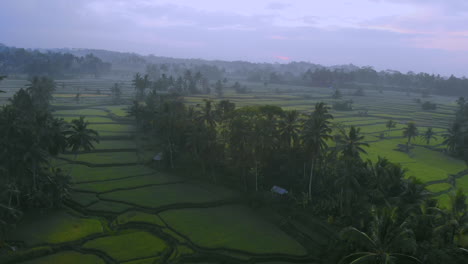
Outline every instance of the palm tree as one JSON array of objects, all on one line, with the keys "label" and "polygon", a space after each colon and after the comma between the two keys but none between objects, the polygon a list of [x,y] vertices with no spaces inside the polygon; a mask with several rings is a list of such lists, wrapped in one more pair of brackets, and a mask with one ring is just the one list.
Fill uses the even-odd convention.
[{"label": "palm tree", "polygon": [[317,160],[320,156],[323,151],[328,147],[327,140],[331,140],[333,138],[331,135],[332,130],[330,126],[330,122],[329,120],[333,118],[328,112],[329,108],[322,102],[315,104],[315,111],[311,114],[309,120],[305,121],[302,138],[306,148],[310,152],[311,156],[311,166],[309,178],[308,191],[308,197],[311,201],[312,182],[313,178],[314,166]]},{"label": "palm tree", "polygon": [[40,77],[34,77],[28,86],[27,91],[30,95],[33,102],[34,106],[41,110],[49,108],[49,101],[53,98],[52,94],[54,90],[55,92],[56,86],[55,82],[51,79],[46,77],[38,78]]},{"label": "palm tree", "polygon": [[463,109],[466,102],[465,98],[463,97],[459,97],[456,101],[456,102],[460,108],[461,111]]},{"label": "palm tree", "polygon": [[293,145],[297,145],[298,143],[298,139],[300,131],[299,116],[300,116],[298,111],[296,110],[292,110],[290,111],[286,111],[282,120],[280,121],[279,126],[279,131],[281,138],[285,141],[283,141],[287,147],[287,148],[291,148]]},{"label": "palm tree", "polygon": [[205,102],[202,108],[201,107],[201,111],[199,119],[203,124],[212,129],[214,128],[216,124],[215,115],[215,111],[213,111],[213,101],[211,100],[204,99],[204,103]]},{"label": "palm tree", "polygon": [[396,127],[397,123],[395,122],[391,119],[386,122],[386,126],[388,130],[387,132],[389,132],[389,130]]},{"label": "palm tree", "polygon": [[356,128],[352,125],[348,133],[344,133],[339,139],[338,143],[341,148],[342,148],[342,152],[343,156],[349,158],[353,159],[358,158],[359,160],[361,153],[366,154],[368,153],[362,148],[365,147],[369,147],[369,143],[362,142],[364,138],[365,137],[360,135],[360,128]]},{"label": "palm tree", "polygon": [[403,136],[407,138],[408,138],[406,145],[407,145],[407,151],[409,151],[409,146],[411,139],[417,136],[418,134],[418,130],[414,122],[411,122],[407,123],[407,128],[406,126],[403,130]]},{"label": "palm tree", "polygon": [[414,239],[412,231],[408,227],[408,222],[398,223],[396,214],[397,208],[385,208],[378,213],[374,212],[373,220],[368,233],[363,232],[353,227],[345,228],[341,233],[342,238],[346,241],[356,243],[358,252],[350,254],[341,259],[340,263],[372,263],[381,264],[398,263],[397,260],[403,260],[415,263],[423,263],[416,258],[410,255],[416,248],[416,243]]},{"label": "palm tree", "polygon": [[443,143],[447,146],[447,150],[452,153],[457,153],[458,151],[459,145],[462,138],[462,128],[460,124],[461,123],[456,122],[454,123],[453,123],[452,127],[448,129],[446,134],[443,135],[444,140]]},{"label": "palm tree", "polygon": [[[7,77],[8,76],[0,76],[0,81],[1,81]],[[0,93],[5,93],[5,91],[1,90],[0,89]]]},{"label": "palm tree", "polygon": [[75,159],[77,155],[77,152],[81,150],[88,151],[94,149],[94,143],[99,143],[99,135],[97,131],[88,128],[89,122],[85,121],[84,116],[80,116],[80,118],[72,120],[71,123],[70,130],[66,134],[68,135],[67,139],[68,145],[71,149],[71,151],[75,153]]},{"label": "palm tree", "polygon": [[450,202],[450,206],[449,210],[443,211],[442,214],[445,221],[441,225],[434,229],[434,232],[440,236],[441,236],[444,242],[450,245],[455,243],[453,242],[461,243],[462,238],[468,234],[468,210],[466,202],[466,196],[461,188],[456,191],[449,194]]},{"label": "palm tree", "polygon": [[119,103],[121,99],[121,95],[122,93],[120,87],[121,86],[117,83],[113,83],[115,84],[111,87],[111,92],[114,104],[118,104]]},{"label": "palm tree", "polygon": [[424,133],[424,134],[420,136],[426,141],[426,144],[430,144],[430,142],[433,138],[435,140],[438,138],[435,135],[435,131],[434,133],[432,127],[429,127]]}]

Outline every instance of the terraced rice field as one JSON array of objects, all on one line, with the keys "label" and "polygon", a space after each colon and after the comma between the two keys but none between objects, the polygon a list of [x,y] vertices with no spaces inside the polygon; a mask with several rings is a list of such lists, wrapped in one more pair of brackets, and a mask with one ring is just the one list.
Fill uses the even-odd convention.
[{"label": "terraced rice field", "polygon": [[[209,263],[245,263],[250,262],[281,263],[293,262],[312,263],[316,260],[309,246],[302,245],[303,241],[284,232],[275,221],[266,218],[242,204],[239,195],[232,191],[165,174],[146,166],[155,153],[146,153],[138,148],[134,140],[134,130],[125,105],[110,105],[109,90],[115,80],[82,80],[58,81],[58,89],[54,104],[60,108],[55,115],[69,121],[82,115],[101,133],[102,139],[93,152],[64,155],[52,163],[70,173],[74,183],[71,198],[64,210],[39,212],[25,218],[14,231],[8,235],[9,242],[18,246],[18,250],[0,263],[26,263],[30,264],[55,263],[123,263],[130,264],[179,262],[184,263],[200,263],[201,259]],[[332,111],[337,121],[346,127],[353,125],[360,126],[370,145],[367,158],[374,160],[380,155],[400,163],[408,169],[408,176],[415,176],[427,184],[427,189],[437,195],[441,204],[448,204],[448,191],[458,187],[468,190],[468,178],[465,174],[466,166],[462,161],[449,157],[439,150],[442,148],[440,136],[451,121],[455,108],[453,104],[454,98],[440,97],[429,98],[440,106],[436,111],[424,112],[414,100],[418,95],[408,96],[402,93],[367,91],[364,97],[349,96],[353,91],[343,91],[346,99],[353,99],[355,110],[347,112]],[[241,95],[227,89],[224,98],[236,102],[237,106],[268,104],[309,112],[317,101],[333,102],[330,89],[273,85],[266,88],[258,84],[247,84],[260,89],[254,93]],[[421,132],[428,126],[434,126],[439,138],[427,145],[419,139],[414,140],[414,147],[410,154],[395,150],[398,145],[406,142],[402,135],[402,129],[407,121],[415,121]],[[0,88],[8,92],[0,95],[0,104],[27,82],[23,81],[3,81]],[[207,96],[194,96],[185,98],[188,104],[200,104]],[[123,98],[128,97],[134,92],[128,81],[123,83],[124,89]],[[389,118],[398,122],[397,127],[388,131],[384,124]],[[323,230],[312,230],[308,237],[320,236],[327,237],[327,232]],[[83,96],[79,103],[73,97],[79,91]],[[314,251],[321,251],[318,243]],[[367,111],[367,115],[361,115],[361,111]]]},{"label": "terraced rice field", "polygon": [[[331,111],[335,118],[334,122],[346,127],[355,126],[360,128],[370,146],[367,157],[371,160],[376,160],[379,156],[386,157],[391,161],[399,163],[408,170],[407,176],[415,176],[427,185],[428,190],[436,194],[446,193],[457,188],[462,188],[468,194],[468,175],[464,172],[467,166],[463,161],[450,157],[444,153],[443,135],[451,124],[456,110],[455,97],[433,96],[429,98],[421,98],[420,94],[413,93],[408,96],[405,92],[387,91],[380,93],[376,90],[365,90],[365,96],[352,96],[354,90],[345,90],[341,90],[344,100],[353,99],[353,111]],[[331,105],[335,100],[331,98],[333,90],[325,88],[316,88],[296,86],[290,86],[270,84],[268,88],[252,83],[247,86],[258,88],[255,92],[248,94],[237,94],[232,91],[226,91],[223,98],[235,102],[237,106],[257,105],[266,104],[280,106],[288,110],[296,110],[306,113],[312,111],[315,103],[322,101]],[[428,144],[419,137],[413,140],[414,149],[408,154],[397,150],[399,144],[406,144],[406,140],[402,135],[403,129],[409,121],[415,122],[421,135],[430,126],[437,135],[437,139],[433,140]],[[215,100],[220,99],[213,96],[198,95],[186,97],[186,103],[195,105],[203,103],[203,99],[209,98]],[[438,110],[424,111],[416,100],[436,102]],[[388,130],[384,124],[391,119],[398,123],[395,128]],[[441,205],[446,206],[448,200],[439,195]]]},{"label": "terraced rice field", "polygon": [[227,262],[291,260],[308,263],[314,262],[314,256],[299,242],[285,233],[276,225],[262,218],[249,208],[242,206],[243,200],[236,192],[220,187],[192,181],[157,171],[147,166],[154,154],[138,150],[132,135],[134,130],[126,116],[126,109],[121,106],[80,107],[68,110],[62,109],[54,113],[69,120],[85,115],[95,129],[102,135],[107,131],[126,135],[126,139],[103,139],[92,152],[64,154],[51,162],[71,175],[74,185],[65,209],[33,213],[22,220],[17,229],[8,234],[8,241],[18,246],[19,250],[13,253],[0,263],[97,263],[138,263],[199,262],[200,257],[215,262]]}]

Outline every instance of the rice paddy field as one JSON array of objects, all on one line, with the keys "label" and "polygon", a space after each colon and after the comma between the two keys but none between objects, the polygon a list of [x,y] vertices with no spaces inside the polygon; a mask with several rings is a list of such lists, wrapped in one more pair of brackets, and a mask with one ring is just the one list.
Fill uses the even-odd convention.
[{"label": "rice paddy field", "polygon": [[[370,144],[365,158],[375,161],[379,156],[388,158],[392,162],[400,163],[407,171],[407,176],[414,176],[427,185],[427,189],[437,197],[441,206],[447,206],[447,193],[460,187],[468,193],[468,176],[466,172],[466,164],[461,160],[446,155],[442,136],[453,121],[456,108],[456,97],[440,96],[434,95],[424,99],[421,94],[392,91],[382,91],[367,89],[364,96],[353,96],[354,90],[341,89],[343,100],[353,100],[353,111],[331,111],[334,117],[334,123],[347,128],[351,126],[359,127],[365,137],[365,141]],[[311,112],[317,102],[323,101],[331,106],[335,100],[331,96],[334,90],[329,88],[317,88],[269,84],[267,88],[263,84],[249,83],[244,83],[255,92],[244,94],[238,94],[231,90],[225,91],[223,98],[235,102],[237,107],[252,105],[276,105],[288,110],[296,110],[306,113]],[[413,147],[409,154],[398,150],[398,146],[406,144],[407,139],[403,137],[403,129],[408,122],[415,122],[421,135],[428,127],[432,127],[437,137],[428,144],[420,136],[412,141]],[[197,95],[185,97],[186,103],[192,105],[203,104],[203,99],[219,100],[215,96]],[[418,99],[422,102],[429,101],[437,104],[437,110],[425,111],[417,101]],[[398,123],[395,128],[387,129],[385,123],[391,119]]]},{"label": "rice paddy field", "polygon": [[[16,229],[8,234],[7,241],[19,248],[0,263],[27,263],[31,264],[54,263],[126,263],[200,263],[201,257],[212,262],[232,262],[290,260],[311,263],[314,258],[299,241],[287,234],[277,225],[264,218],[241,203],[242,198],[238,193],[224,188],[171,175],[153,169],[148,166],[155,154],[137,147],[132,119],[127,116],[128,105],[113,105],[108,90],[115,81],[107,80],[59,80],[54,96],[55,116],[68,121],[85,116],[91,127],[99,132],[101,139],[92,152],[63,154],[53,161],[53,165],[69,173],[73,181],[73,189],[64,210],[32,212],[24,217]],[[7,80],[1,83],[0,89],[8,91],[0,99],[0,103],[4,104],[13,93],[26,85],[25,81]],[[130,96],[134,91],[129,85],[122,94]],[[80,102],[75,101],[75,94],[80,91]]]},{"label": "rice paddy field", "polygon": [[[110,79],[81,79],[77,80],[59,80],[53,103],[56,109],[55,115],[68,121],[83,116],[90,122],[90,126],[101,134],[101,140],[93,152],[61,155],[53,164],[70,173],[74,183],[70,201],[63,210],[35,212],[25,216],[16,229],[8,234],[7,241],[17,246],[18,250],[0,262],[37,264],[48,263],[221,263],[250,263],[254,262],[275,263],[314,263],[315,255],[307,250],[304,241],[285,232],[281,226],[239,202],[242,197],[234,191],[163,173],[147,166],[155,154],[138,148],[132,119],[127,116],[127,105],[113,105],[109,90],[114,82],[123,83],[123,98],[129,98],[134,92],[130,82]],[[333,111],[335,122],[347,127],[354,125],[359,127],[370,145],[366,159],[375,160],[380,156],[386,157],[408,169],[407,175],[419,178],[443,205],[448,203],[448,192],[461,186],[468,191],[468,178],[465,174],[466,166],[464,162],[448,156],[443,151],[441,135],[451,122],[455,109],[454,98],[433,96],[427,100],[437,103],[438,109],[434,111],[423,111],[420,105],[413,100],[420,96],[396,92],[365,90],[366,95],[361,97],[351,96],[353,91],[342,90],[345,99],[353,99],[353,111]],[[227,89],[223,98],[235,102],[237,106],[270,104],[306,112],[312,111],[315,103],[321,101],[332,103],[331,89],[272,85],[265,88],[262,84],[246,83],[254,92],[247,94],[237,94]],[[398,145],[407,142],[402,136],[402,130],[407,121],[414,121],[421,132],[431,125],[439,138],[427,144],[418,138],[413,143],[414,148],[409,154],[396,150]],[[0,85],[0,89],[7,92],[0,95],[0,104],[4,104],[18,90],[26,85],[26,80],[5,80]],[[185,97],[186,104],[201,104],[205,98],[218,99],[204,95]],[[387,131],[385,121],[392,119],[398,123],[396,128]],[[74,99],[79,91],[81,100]],[[322,236],[327,236],[324,230],[320,230]]]}]

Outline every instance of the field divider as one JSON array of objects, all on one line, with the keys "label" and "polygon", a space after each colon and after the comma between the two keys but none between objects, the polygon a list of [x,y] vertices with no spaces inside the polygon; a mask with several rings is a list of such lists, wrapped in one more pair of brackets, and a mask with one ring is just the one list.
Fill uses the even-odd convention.
[{"label": "field divider", "polygon": [[62,154],[84,154],[101,153],[109,153],[116,152],[114,153],[123,152],[137,152],[137,148],[123,148],[121,149],[95,149],[91,151],[84,151],[76,152],[66,151]]},{"label": "field divider", "polygon": [[94,167],[114,167],[133,166],[140,165],[143,164],[138,162],[128,163],[111,163],[95,164],[87,162],[81,161],[75,161],[65,158],[61,157],[57,157],[57,159],[63,160],[69,162],[70,164],[74,164],[83,165],[93,168]]},{"label": "field divider", "polygon": [[119,203],[135,207],[136,208],[141,209],[153,214],[157,214],[165,211],[178,209],[205,208],[219,207],[221,206],[239,204],[247,204],[246,200],[242,198],[230,199],[225,199],[211,202],[197,203],[178,203],[160,206],[158,207],[152,207],[144,206],[129,202],[116,200],[107,198],[102,198],[98,193],[98,200],[110,202]]},{"label": "field divider", "polygon": [[127,179],[140,177],[144,176],[148,176],[153,175],[159,173],[158,171],[157,171],[149,173],[141,174],[140,174],[128,176],[117,178],[108,179],[102,180],[98,180],[84,181],[74,182],[74,184],[83,184],[92,183],[109,182],[118,180],[122,180]]},{"label": "field divider", "polygon": [[[142,185],[132,187],[120,188],[113,189],[108,191],[98,192],[92,192],[98,195],[100,195],[114,192],[119,191],[128,191],[135,190],[148,187],[160,186],[167,185],[178,184],[185,183],[185,181],[175,181],[177,182],[158,183]],[[83,190],[72,188],[73,191],[80,192],[87,192],[87,190]]]}]

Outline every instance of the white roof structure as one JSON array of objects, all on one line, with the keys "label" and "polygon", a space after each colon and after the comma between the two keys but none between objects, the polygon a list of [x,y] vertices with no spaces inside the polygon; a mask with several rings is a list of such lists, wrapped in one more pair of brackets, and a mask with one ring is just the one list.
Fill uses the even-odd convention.
[{"label": "white roof structure", "polygon": [[159,153],[153,157],[153,160],[156,161],[161,161],[163,159],[163,155],[161,151],[160,153]]},{"label": "white roof structure", "polygon": [[278,186],[274,186],[271,188],[271,192],[276,193],[281,195],[288,194],[288,191],[285,189]]}]

